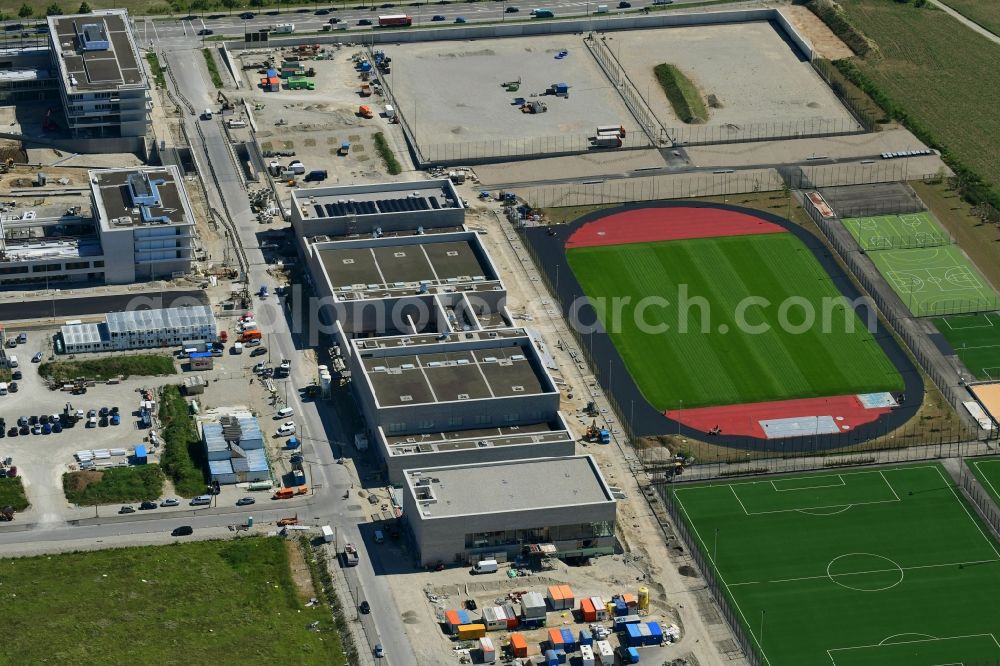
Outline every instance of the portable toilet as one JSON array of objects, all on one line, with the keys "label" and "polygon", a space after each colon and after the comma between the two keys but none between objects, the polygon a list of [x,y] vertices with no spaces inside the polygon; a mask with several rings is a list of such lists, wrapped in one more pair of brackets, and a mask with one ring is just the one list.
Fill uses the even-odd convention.
[{"label": "portable toilet", "polygon": [[550,649],[545,651],[544,658],[544,662],[546,666],[558,666],[559,662],[555,650]]},{"label": "portable toilet", "polygon": [[486,636],[479,639],[479,647],[483,663],[488,663],[496,661],[496,652],[492,640]]},{"label": "portable toilet", "polygon": [[512,633],[510,636],[510,643],[513,654],[516,658],[524,658],[528,656],[528,644],[522,633]]},{"label": "portable toilet", "polygon": [[576,641],[572,630],[568,628],[563,628],[560,630],[563,642],[563,649],[567,652],[572,652],[576,651]]},{"label": "portable toilet", "polygon": [[587,645],[580,645],[581,659],[581,666],[596,666],[594,653],[592,648]]}]

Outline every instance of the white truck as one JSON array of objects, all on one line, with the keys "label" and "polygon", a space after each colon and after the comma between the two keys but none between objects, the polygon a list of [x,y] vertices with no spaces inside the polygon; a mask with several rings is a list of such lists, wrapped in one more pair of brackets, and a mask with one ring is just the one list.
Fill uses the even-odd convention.
[{"label": "white truck", "polygon": [[334,539],[334,533],[330,525],[325,525],[321,527],[323,539],[325,543],[333,543]]},{"label": "white truck", "polygon": [[294,24],[290,23],[284,23],[273,26],[271,32],[277,34],[290,34],[294,32],[295,28]]}]

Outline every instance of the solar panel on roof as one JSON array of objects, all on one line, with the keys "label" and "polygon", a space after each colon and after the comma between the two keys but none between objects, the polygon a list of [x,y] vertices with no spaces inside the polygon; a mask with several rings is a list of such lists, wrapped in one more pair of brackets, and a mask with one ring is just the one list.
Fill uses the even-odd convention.
[{"label": "solar panel on roof", "polygon": [[324,205],[328,216],[333,217],[337,216],[338,214],[334,205],[329,203]]},{"label": "solar panel on roof", "polygon": [[374,203],[372,202],[366,202],[365,207],[366,205],[366,212],[369,214],[376,214],[378,211]]},{"label": "solar panel on roof", "polygon": [[417,205],[420,210],[428,210],[429,207],[428,202],[426,197],[422,197],[417,200]]},{"label": "solar panel on roof", "polygon": [[432,197],[431,199],[430,197],[430,203],[433,209],[438,210],[441,208],[438,202],[436,197]]},{"label": "solar panel on roof", "polygon": [[318,217],[324,217],[324,211],[323,207],[319,204],[315,204],[314,207],[315,212]]}]

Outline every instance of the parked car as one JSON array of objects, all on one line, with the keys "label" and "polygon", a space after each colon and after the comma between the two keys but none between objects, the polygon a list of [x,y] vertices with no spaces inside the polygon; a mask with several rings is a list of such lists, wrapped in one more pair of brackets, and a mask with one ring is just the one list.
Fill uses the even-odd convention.
[{"label": "parked car", "polygon": [[624,9],[631,8],[631,3],[625,0],[620,1],[617,6],[620,9]]},{"label": "parked car", "polygon": [[255,18],[255,14],[252,12],[243,12],[238,16],[242,19],[247,20]]},{"label": "parked car", "polygon": [[385,650],[381,644],[376,644],[375,649],[374,647],[373,653],[376,658],[385,658]]},{"label": "parked car", "polygon": [[45,423],[45,424],[41,426],[41,430],[42,434],[46,435],[51,434],[52,430],[52,428],[51,424],[47,423]]},{"label": "parked car", "polygon": [[261,340],[258,338],[254,338],[245,342],[244,345],[247,347],[257,347],[261,345]]},{"label": "parked car", "polygon": [[97,417],[97,411],[94,409],[90,409],[87,413],[87,418]]},{"label": "parked car", "polygon": [[359,606],[359,609],[362,614],[369,614],[371,609],[368,601],[364,599]]},{"label": "parked car", "polygon": [[43,352],[37,352],[37,353],[33,355],[32,360],[33,363],[40,363],[44,357],[44,356]]},{"label": "parked car", "polygon": [[135,508],[129,505],[125,505],[120,508],[118,514],[128,514],[136,512]]},{"label": "parked car", "polygon": [[278,436],[289,436],[295,434],[296,430],[295,422],[289,421],[284,423],[278,428],[277,433]]},{"label": "parked car", "polygon": [[15,380],[22,380],[23,376],[23,374],[21,370],[14,370],[12,373],[12,379]]},{"label": "parked car", "polygon": [[505,8],[505,13],[517,13],[519,12],[519,8],[515,6],[509,6]]},{"label": "parked car", "polygon": [[466,23],[466,19],[464,17],[460,16],[455,18],[454,23],[458,24],[462,24]]},{"label": "parked car", "polygon": [[294,409],[291,407],[285,407],[278,410],[275,415],[275,419],[288,418],[294,414]]},{"label": "parked car", "polygon": [[112,426],[116,426],[120,425],[120,420],[121,422],[120,415],[118,414],[113,414],[110,418],[110,423]]},{"label": "parked car", "polygon": [[320,9],[314,12],[315,15],[323,16],[328,15],[331,13],[329,9]]},{"label": "parked car", "polygon": [[102,406],[98,412],[99,416],[104,417],[108,415],[110,410],[106,407]]},{"label": "parked car", "polygon": [[267,353],[267,347],[256,347],[250,354],[251,357],[261,356]]},{"label": "parked car", "polygon": [[8,391],[12,393],[14,392],[18,392],[18,383],[11,381],[8,386]]},{"label": "parked car", "polygon": [[357,22],[359,26],[368,26],[372,25],[372,21],[368,19],[361,19]]},{"label": "parked car", "polygon": [[18,431],[20,435],[26,435],[30,434],[30,430],[29,426],[25,425],[26,426],[21,426]]},{"label": "parked car", "polygon": [[190,526],[180,526],[171,531],[171,536],[188,536],[193,534],[193,528]]},{"label": "parked car", "polygon": [[154,510],[158,508],[158,506],[155,502],[147,500],[148,501],[143,501],[140,505],[139,510]]},{"label": "parked car", "polygon": [[160,507],[175,507],[179,505],[179,501],[173,498],[166,498],[160,502]]},{"label": "parked car", "polygon": [[251,505],[255,504],[255,498],[251,497],[243,497],[236,501],[236,506],[244,506]]},{"label": "parked car", "polygon": [[431,20],[431,21],[436,22],[441,22],[446,21],[446,17],[442,15],[434,15]]},{"label": "parked car", "polygon": [[258,362],[252,369],[255,374],[258,374],[263,371],[266,366],[266,362]]},{"label": "parked car", "polygon": [[199,30],[198,30],[197,34],[200,36],[214,35],[214,29],[204,28]]}]

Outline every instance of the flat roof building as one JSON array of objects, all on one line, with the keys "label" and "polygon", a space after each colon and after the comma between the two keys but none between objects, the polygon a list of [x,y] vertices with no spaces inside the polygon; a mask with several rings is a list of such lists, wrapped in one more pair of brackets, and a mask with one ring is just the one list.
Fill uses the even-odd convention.
[{"label": "flat roof building", "polygon": [[300,239],[313,236],[347,236],[353,234],[373,234],[380,235],[400,230],[415,231],[420,228],[459,227],[464,223],[464,206],[450,179],[392,182],[387,183],[298,189],[291,192],[291,222],[296,235]]},{"label": "flat roof building", "polygon": [[48,16],[49,36],[53,67],[58,73],[63,108],[70,133],[75,137],[143,137],[147,132],[151,107],[148,81],[142,66],[127,11],[119,9],[93,11],[89,14]]},{"label": "flat roof building", "polygon": [[72,324],[62,326],[56,344],[56,351],[68,354],[135,349],[146,349],[177,345],[187,341],[200,340],[214,340],[218,333],[217,324],[210,306],[201,305],[173,308],[138,310],[108,313],[103,323],[91,324]]},{"label": "flat roof building", "polygon": [[471,562],[490,557],[506,559],[529,553],[531,546],[560,557],[603,555],[613,553],[615,544],[616,500],[591,456],[562,457],[409,469],[404,472],[404,517],[414,537],[422,566],[453,562]]}]

